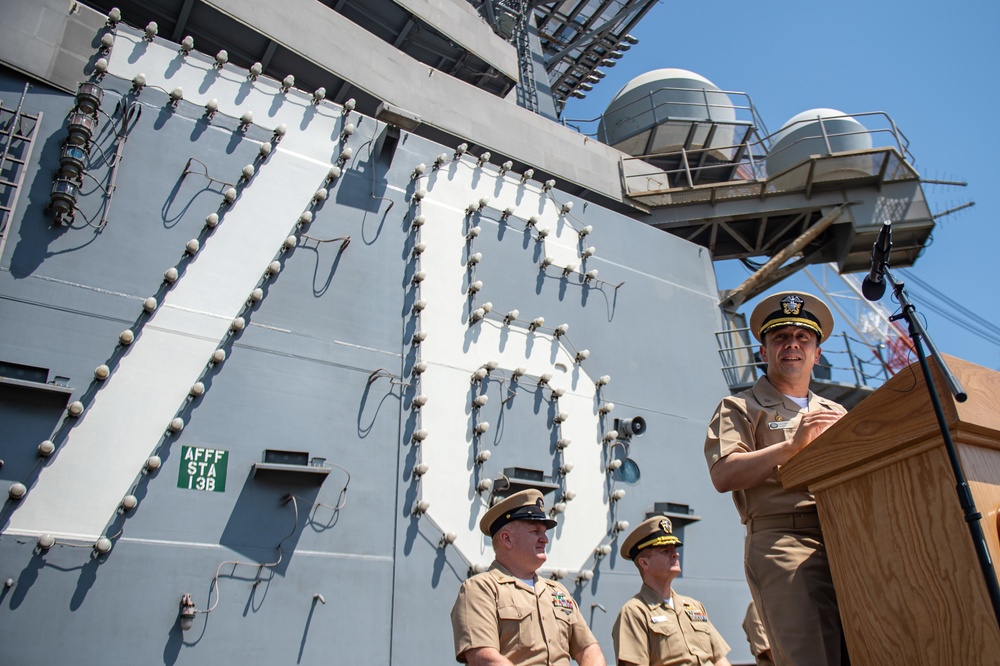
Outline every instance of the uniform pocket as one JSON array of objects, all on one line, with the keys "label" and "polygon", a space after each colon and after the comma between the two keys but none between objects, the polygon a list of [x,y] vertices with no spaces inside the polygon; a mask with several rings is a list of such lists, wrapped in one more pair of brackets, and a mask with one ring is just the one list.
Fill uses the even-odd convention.
[{"label": "uniform pocket", "polygon": [[533,621],[534,608],[529,606],[505,606],[498,609],[500,635],[501,653],[509,655],[532,645],[536,641],[535,628],[538,623]]}]

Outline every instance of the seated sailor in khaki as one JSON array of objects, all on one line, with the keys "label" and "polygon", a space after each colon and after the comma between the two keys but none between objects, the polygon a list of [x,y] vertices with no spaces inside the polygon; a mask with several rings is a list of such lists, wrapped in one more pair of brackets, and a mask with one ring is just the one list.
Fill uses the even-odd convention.
[{"label": "seated sailor in khaki", "polygon": [[730,648],[709,620],[704,606],[694,599],[677,594],[672,588],[672,582],[681,572],[679,556],[676,549],[683,544],[673,532],[670,520],[663,516],[655,516],[643,522],[628,535],[620,550],[621,557],[634,561],[643,582],[641,590],[622,607],[612,630],[616,658],[619,665],[680,666],[731,666],[727,658]]},{"label": "seated sailor in khaki", "polygon": [[481,531],[492,538],[495,560],[487,571],[474,576],[463,583],[451,614],[457,660],[471,665],[568,666],[572,658],[581,666],[607,666],[602,651],[573,598],[564,586],[553,580],[538,577],[535,572],[546,560],[547,531],[557,524],[545,511],[542,493],[532,489],[513,494],[490,508],[479,523]]}]

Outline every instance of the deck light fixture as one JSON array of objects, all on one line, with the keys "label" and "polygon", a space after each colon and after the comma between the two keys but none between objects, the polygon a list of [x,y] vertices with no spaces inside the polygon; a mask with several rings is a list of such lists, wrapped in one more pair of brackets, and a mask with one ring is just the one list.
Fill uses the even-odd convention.
[{"label": "deck light fixture", "polygon": [[186,593],[181,596],[179,618],[180,627],[182,631],[187,631],[191,629],[193,625],[193,621],[197,612],[191,593]]}]

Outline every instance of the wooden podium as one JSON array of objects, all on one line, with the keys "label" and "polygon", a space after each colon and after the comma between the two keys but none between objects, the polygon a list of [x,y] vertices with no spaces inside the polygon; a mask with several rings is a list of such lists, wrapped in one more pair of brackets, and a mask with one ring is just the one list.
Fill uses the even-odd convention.
[{"label": "wooden podium", "polygon": [[[779,473],[785,488],[807,488],[815,494],[853,666],[900,664],[930,666],[1000,664],[1000,632],[973,543],[958,500],[955,478],[918,362],[902,370],[786,464]],[[998,512],[1000,505],[1000,373],[951,357],[945,359],[969,396],[965,403],[955,403],[933,358],[929,360],[949,429],[978,510],[994,567],[999,563]]]}]

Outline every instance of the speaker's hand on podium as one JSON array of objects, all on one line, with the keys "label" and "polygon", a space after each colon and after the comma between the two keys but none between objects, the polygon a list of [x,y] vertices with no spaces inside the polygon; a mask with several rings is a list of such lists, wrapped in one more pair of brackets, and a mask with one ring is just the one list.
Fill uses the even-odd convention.
[{"label": "speaker's hand on podium", "polygon": [[841,418],[843,414],[827,410],[806,412],[802,417],[792,441],[792,447],[796,453],[800,451]]}]

